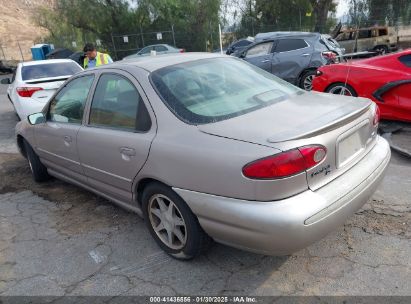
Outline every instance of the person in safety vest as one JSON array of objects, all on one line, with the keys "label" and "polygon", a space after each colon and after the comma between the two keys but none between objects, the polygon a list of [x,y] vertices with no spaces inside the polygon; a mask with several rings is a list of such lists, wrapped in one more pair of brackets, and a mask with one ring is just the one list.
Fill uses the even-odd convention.
[{"label": "person in safety vest", "polygon": [[104,53],[97,52],[95,46],[91,43],[87,43],[84,47],[83,51],[84,51],[85,56],[83,65],[84,69],[95,67],[99,66],[104,64],[113,63],[113,61],[109,55]]}]

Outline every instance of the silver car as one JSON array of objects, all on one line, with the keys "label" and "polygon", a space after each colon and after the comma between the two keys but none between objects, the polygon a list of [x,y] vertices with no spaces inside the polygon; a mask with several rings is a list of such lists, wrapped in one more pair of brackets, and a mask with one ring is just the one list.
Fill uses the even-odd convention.
[{"label": "silver car", "polygon": [[184,53],[185,51],[184,49],[178,48],[175,47],[167,44],[157,44],[155,45],[150,45],[145,47],[138,52],[134,54],[129,55],[123,58],[123,60],[130,60],[138,58],[142,56],[150,56],[154,51],[156,55],[160,55],[174,53]]},{"label": "silver car", "polygon": [[42,112],[34,114],[16,126],[17,142],[21,152],[27,159],[36,181],[43,181],[53,176],[92,191],[144,217],[149,231],[161,248],[176,259],[191,259],[206,249],[212,240],[249,251],[272,255],[287,254],[313,243],[340,225],[366,202],[376,189],[383,176],[390,158],[390,150],[386,141],[377,135],[378,110],[375,104],[367,99],[306,92],[242,60],[224,55],[191,53],[160,56],[138,61],[125,61],[84,71],[70,78],[49,102]]}]

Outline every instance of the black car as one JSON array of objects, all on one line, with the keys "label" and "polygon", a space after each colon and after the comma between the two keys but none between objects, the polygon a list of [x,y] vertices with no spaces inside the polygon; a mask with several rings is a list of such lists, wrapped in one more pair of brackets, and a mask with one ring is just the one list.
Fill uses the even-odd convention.
[{"label": "black car", "polygon": [[229,55],[237,53],[239,53],[243,50],[248,46],[254,42],[254,38],[250,37],[246,37],[248,38],[243,38],[235,41],[233,42],[227,47],[226,54]]},{"label": "black car", "polygon": [[0,73],[3,73],[10,74],[14,72],[14,68],[8,66],[3,63],[3,61],[0,61]]}]

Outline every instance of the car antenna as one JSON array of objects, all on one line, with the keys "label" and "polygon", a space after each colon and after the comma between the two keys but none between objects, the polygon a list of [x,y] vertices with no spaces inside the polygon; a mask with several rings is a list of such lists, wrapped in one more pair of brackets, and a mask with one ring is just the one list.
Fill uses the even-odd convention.
[{"label": "car antenna", "polygon": [[[360,15],[357,21],[356,27],[356,31],[353,33],[356,33],[355,42],[355,47],[354,49],[356,53],[357,51],[358,42],[359,30],[359,26],[361,17]],[[351,67],[351,64],[353,59],[354,53],[352,53],[351,56],[351,61],[349,65],[348,66],[346,77],[344,85],[344,89],[348,88],[347,87],[347,84],[350,71]],[[345,90],[341,90],[340,95],[344,95],[345,94]]]}]

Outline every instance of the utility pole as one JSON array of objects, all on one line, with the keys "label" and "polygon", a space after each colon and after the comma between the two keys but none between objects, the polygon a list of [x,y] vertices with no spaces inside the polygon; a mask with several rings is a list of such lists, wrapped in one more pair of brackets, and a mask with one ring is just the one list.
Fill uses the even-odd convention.
[{"label": "utility pole", "polygon": [[143,47],[145,47],[144,38],[143,37],[143,33],[141,25],[140,26],[140,31],[142,43]]},{"label": "utility pole", "polygon": [[172,35],[174,46],[175,48],[176,46],[175,38],[174,29],[174,25],[172,25]]},{"label": "utility pole", "polygon": [[115,44],[113,35],[111,32],[111,38],[113,46],[114,53],[116,61],[117,59],[118,61],[118,58]]},{"label": "utility pole", "polygon": [[0,42],[0,48],[2,52],[3,58],[5,61],[6,59],[3,47]]},{"label": "utility pole", "polygon": [[17,41],[17,42],[20,52],[22,59],[23,63],[24,62],[24,58],[23,53],[21,49],[20,43]]}]

